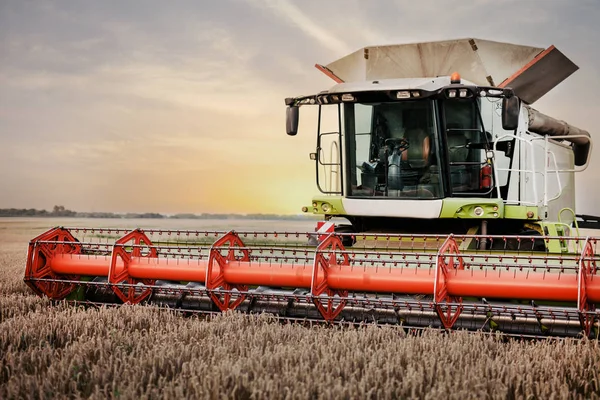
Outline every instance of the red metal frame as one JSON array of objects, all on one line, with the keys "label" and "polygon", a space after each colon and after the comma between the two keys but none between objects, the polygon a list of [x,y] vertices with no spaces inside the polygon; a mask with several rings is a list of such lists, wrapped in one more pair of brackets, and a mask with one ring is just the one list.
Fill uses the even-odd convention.
[{"label": "red metal frame", "polygon": [[589,283],[598,270],[594,257],[594,250],[589,238],[585,242],[579,265],[578,282],[578,290],[577,305],[581,324],[586,336],[589,336],[590,332],[595,320],[594,316],[588,312],[595,310],[595,306],[588,302],[587,288]]},{"label": "red metal frame", "polygon": [[[438,302],[443,302],[445,297],[485,297],[511,299],[577,302],[578,297],[577,273],[567,277],[558,269],[554,272],[533,264],[525,269],[525,265],[515,264],[516,268],[510,270],[498,269],[490,270],[475,268],[466,269],[463,258],[470,255],[460,255],[454,239],[447,240],[437,255],[436,269],[432,271],[428,268],[404,268],[401,264],[393,268],[348,268],[344,265],[350,261],[347,253],[340,253],[343,247],[338,236],[332,236],[318,246],[315,258],[318,263],[306,264],[279,262],[275,265],[249,259],[249,248],[240,248],[242,242],[231,238],[221,238],[212,248],[212,266],[209,281],[214,282],[221,275],[225,282],[235,286],[256,285],[313,288],[315,293],[320,293],[326,279],[327,288],[342,291],[417,294],[436,293]],[[111,272],[113,283],[118,283],[119,278],[134,278],[138,281],[159,279],[200,282],[205,283],[209,261],[200,259],[184,263],[172,263],[168,257],[156,258],[156,250],[150,246],[146,246],[152,249],[149,255],[141,255],[139,249],[128,255],[130,262]],[[65,280],[66,276],[107,276],[112,263],[111,256],[78,254],[79,245],[62,246],[44,241],[32,241],[31,249],[50,247],[54,249],[35,270],[42,268],[53,273],[56,280]],[[600,303],[600,280],[588,278],[578,292],[582,295],[584,290],[588,303]],[[28,262],[26,279],[42,278],[39,273],[33,277],[30,272],[36,260],[37,249]],[[118,257],[127,249],[126,238],[118,240],[116,253]],[[225,244],[234,245],[227,255],[220,254]],[[243,251],[243,257],[234,258],[235,251]],[[584,273],[596,273],[592,264]],[[585,260],[593,262],[589,248]],[[353,249],[353,257],[359,256],[361,252]],[[556,260],[557,269],[562,262],[560,256]],[[48,234],[39,238],[59,238]],[[531,265],[530,261],[525,260],[524,264]],[[343,258],[335,259],[343,254]],[[317,278],[312,282],[313,275]]]},{"label": "red metal frame", "polygon": [[[129,265],[133,259],[150,258],[158,258],[157,249],[152,244],[149,238],[140,230],[134,230],[116,241],[111,258],[111,262],[108,273],[108,282],[112,284],[112,290],[124,303],[133,304],[138,304],[152,294],[152,288],[137,288],[133,287],[139,283],[151,286],[155,284],[155,279],[137,279],[131,276],[129,272]],[[124,286],[115,286],[122,283],[127,284]],[[147,253],[142,253],[143,248]]]},{"label": "red metal frame", "polygon": [[[202,289],[220,311],[233,310],[252,295],[248,286],[262,286],[309,289],[310,293],[304,300],[312,302],[325,321],[334,321],[351,301],[348,294],[352,292],[422,295],[433,294],[433,301],[429,303],[446,330],[454,327],[462,312],[472,305],[463,302],[463,297],[564,302],[577,303],[569,311],[573,316],[579,315],[582,331],[589,335],[599,318],[595,309],[600,302],[600,283],[595,251],[596,239],[587,239],[580,255],[528,255],[460,253],[454,236],[448,236],[437,253],[426,253],[430,267],[412,267],[414,260],[406,260],[406,253],[396,252],[394,261],[387,260],[375,249],[345,251],[339,235],[332,233],[314,250],[301,250],[307,254],[302,261],[294,260],[297,249],[257,246],[256,250],[246,247],[236,232],[229,232],[217,240],[210,248],[205,247],[193,257],[176,257],[186,249],[188,253],[195,245],[153,245],[144,232],[137,230],[126,234],[113,245],[103,244],[105,250],[99,253],[93,243],[79,242],[67,229],[55,228],[30,241],[25,280],[36,293],[54,299],[63,299],[77,287],[81,276],[108,277],[109,285],[123,302],[136,304],[146,299],[156,290],[156,280],[205,283]],[[490,265],[489,257],[496,257],[499,265]],[[569,260],[568,272],[563,269],[564,260]],[[293,257],[272,255],[280,251]],[[481,258],[483,264],[478,268],[476,258]],[[372,297],[364,297],[367,303]],[[308,251],[315,257],[308,257]]]},{"label": "red metal frame", "polygon": [[[341,290],[331,289],[328,284],[328,273],[331,268],[341,269],[349,265],[349,259],[347,253],[341,253],[342,259],[341,265],[339,264],[337,258],[340,254],[336,252],[345,250],[340,238],[336,234],[331,234],[319,244],[315,257],[311,282],[311,293],[313,297],[313,302],[323,317],[327,321],[333,321],[339,314],[345,306],[347,302],[348,290]],[[325,302],[318,297],[325,293],[327,297]],[[333,297],[338,295],[340,299]]]},{"label": "red metal frame", "polygon": [[[449,236],[446,240],[438,252],[436,274],[434,284],[434,293],[435,309],[445,329],[450,329],[455,324],[463,309],[461,297],[451,296],[448,292],[447,284],[453,272],[457,270],[464,270],[464,262],[459,253],[458,246],[453,236]],[[448,304],[449,303],[454,303],[454,305]]]},{"label": "red metal frame", "polygon": [[[77,240],[70,232],[63,228],[57,227],[42,234],[30,241],[28,248],[28,254],[24,281],[34,292],[41,296],[44,295],[53,300],[61,300],[68,296],[75,288],[75,284],[60,281],[76,281],[81,278],[76,275],[60,275],[54,272],[50,265],[50,260],[55,256],[59,254],[63,255],[66,254],[72,255],[81,253],[81,246],[77,244]],[[48,279],[54,281],[39,281],[36,279]]]},{"label": "red metal frame", "polygon": [[325,66],[319,64],[315,64],[315,68],[316,68],[337,83],[344,83],[344,81],[336,75],[328,68]]},{"label": "red metal frame", "polygon": [[[244,300],[246,296],[243,292],[248,290],[248,285],[232,284],[228,283],[225,279],[225,271],[229,262],[234,261],[250,262],[249,252],[240,238],[234,231],[230,231],[214,243],[210,250],[209,260],[206,272],[205,284],[209,295],[214,304],[222,311],[232,310],[238,307]],[[224,248],[228,252],[225,256],[221,252]],[[234,289],[243,293],[232,293]],[[236,251],[242,255],[236,257]],[[220,293],[221,288],[224,292]]]}]

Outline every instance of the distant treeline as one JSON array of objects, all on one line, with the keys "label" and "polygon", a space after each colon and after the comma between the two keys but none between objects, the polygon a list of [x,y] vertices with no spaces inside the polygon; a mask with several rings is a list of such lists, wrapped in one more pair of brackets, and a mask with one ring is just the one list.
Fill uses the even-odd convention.
[{"label": "distant treeline", "polygon": [[266,220],[279,219],[284,220],[301,220],[310,219],[311,215],[287,215],[265,214],[220,214],[204,213],[200,214],[184,213],[172,215],[165,215],[158,213],[122,213],[100,212],[78,212],[66,209],[64,206],[54,206],[52,211],[32,209],[18,209],[14,208],[4,209],[0,209],[0,217],[62,217],[85,218],[113,218],[132,219],[136,218],[159,219],[239,219]]}]

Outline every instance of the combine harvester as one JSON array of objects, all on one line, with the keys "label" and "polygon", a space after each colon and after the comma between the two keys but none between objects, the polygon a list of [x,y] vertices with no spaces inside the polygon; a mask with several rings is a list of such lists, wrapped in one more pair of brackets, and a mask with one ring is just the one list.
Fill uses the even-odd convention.
[{"label": "combine harvester", "polygon": [[591,136],[585,131],[536,111],[530,105],[575,71],[577,67],[554,47],[543,49],[479,40],[462,40],[365,48],[319,69],[338,82],[330,90],[314,95],[287,99],[287,134],[297,133],[300,106],[318,106],[317,150],[310,155],[316,165],[319,194],[303,212],[324,216],[314,232],[219,232],[61,228],[52,229],[30,241],[25,281],[36,293],[57,300],[67,299],[92,303],[158,304],[190,312],[211,313],[229,310],[271,313],[285,319],[356,323],[371,322],[418,327],[496,331],[522,336],[599,336],[600,279],[597,266],[597,239],[570,233],[575,221],[574,173],[587,167],[591,151]]}]

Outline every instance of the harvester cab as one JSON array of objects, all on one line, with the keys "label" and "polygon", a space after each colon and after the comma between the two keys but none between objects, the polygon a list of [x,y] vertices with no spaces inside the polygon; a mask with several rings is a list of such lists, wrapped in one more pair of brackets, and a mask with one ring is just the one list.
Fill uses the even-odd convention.
[{"label": "harvester cab", "polygon": [[[575,208],[574,173],[587,167],[591,146],[590,133],[538,112],[530,105],[575,71],[578,67],[553,46],[546,49],[472,39],[390,46],[367,47],[319,69],[338,83],[331,88],[315,95],[287,98],[287,134],[297,134],[300,106],[314,105],[320,108],[316,152],[311,155],[317,165],[317,185],[321,193],[302,211],[323,216],[325,220],[341,216],[351,223],[337,228],[340,232],[455,233],[510,235],[526,234],[567,236],[576,213],[559,222],[560,210]],[[327,123],[334,126],[331,132],[322,129]],[[554,243],[552,251],[561,251],[559,243]]]}]

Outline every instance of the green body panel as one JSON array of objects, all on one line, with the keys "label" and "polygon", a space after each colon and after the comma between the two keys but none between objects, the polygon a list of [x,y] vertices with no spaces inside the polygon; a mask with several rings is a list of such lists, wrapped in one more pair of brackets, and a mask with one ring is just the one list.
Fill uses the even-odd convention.
[{"label": "green body panel", "polygon": [[[442,208],[440,214],[440,218],[482,219],[499,219],[504,217],[504,205],[502,199],[472,198],[443,198]],[[474,211],[476,207],[480,207],[485,211],[479,216],[475,215]]]},{"label": "green body panel", "polygon": [[[523,228],[539,232],[541,236],[568,236],[570,228],[562,222],[539,221],[538,207],[534,206],[512,205],[505,205],[502,199],[476,198],[444,198],[442,202],[442,207],[439,218],[451,219],[490,220],[509,219],[523,221]],[[343,206],[343,196],[335,196],[323,195],[313,197],[311,206],[306,208],[306,212],[316,215],[331,216],[347,216],[346,212]],[[554,239],[546,241],[547,251],[551,253],[564,253],[569,251],[568,244],[568,239]],[[479,223],[469,230],[469,234],[476,234],[479,227]],[[480,216],[476,215],[474,211],[476,207],[480,207],[484,210]],[[472,243],[461,243],[462,249],[470,248]],[[323,210],[324,205],[327,211]]]},{"label": "green body panel", "polygon": [[[482,220],[483,219],[502,219],[502,218],[534,221],[538,221],[538,208],[533,206],[505,205],[501,199],[475,198],[446,198],[442,200],[442,207],[439,218],[449,218],[472,219]],[[343,205],[343,196],[328,196],[324,195],[313,197],[311,206],[308,206],[306,211],[316,215],[347,215]],[[475,215],[474,210],[476,207],[480,207],[484,210],[483,214],[479,216]],[[324,204],[330,206],[327,211],[322,210]]]},{"label": "green body panel", "polygon": [[[508,219],[529,220],[535,221],[538,220],[538,207],[534,206],[510,205],[504,205],[504,218]],[[533,217],[528,217],[528,213],[532,213]]]},{"label": "green body panel", "polygon": [[539,225],[542,229],[543,233],[547,236],[555,237],[558,236],[564,236],[566,239],[555,239],[546,241],[546,246],[549,253],[565,253],[569,251],[568,244],[568,238],[565,237],[569,235],[569,227],[562,223],[552,222],[540,222]]},{"label": "green body panel", "polygon": [[[322,196],[317,196],[313,197],[311,206],[309,207],[307,212],[311,212],[316,215],[322,214],[323,215],[334,215],[332,216],[341,215],[341,216],[346,215],[343,205],[343,196],[328,196],[324,195]],[[331,208],[327,211],[323,211],[323,205],[326,204]]]}]

